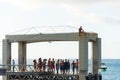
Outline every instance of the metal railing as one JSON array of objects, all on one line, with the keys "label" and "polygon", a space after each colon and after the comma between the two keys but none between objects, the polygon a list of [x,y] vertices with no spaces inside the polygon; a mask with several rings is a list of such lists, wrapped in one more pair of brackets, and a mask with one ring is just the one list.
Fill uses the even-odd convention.
[{"label": "metal railing", "polygon": [[29,71],[30,72],[34,72],[35,71],[34,66],[35,65],[0,65],[0,69],[6,69],[7,72],[25,72]]},{"label": "metal railing", "polygon": [[55,74],[57,73],[53,70],[49,69],[48,65],[44,66],[37,66],[37,67],[33,65],[0,65],[0,69],[2,70],[3,69],[4,70],[2,75],[6,75],[8,78],[8,80],[13,80],[17,79],[21,80],[25,79],[32,80],[37,80],[35,79],[40,80],[79,80],[79,76],[77,75],[69,74],[65,73],[67,74]]}]

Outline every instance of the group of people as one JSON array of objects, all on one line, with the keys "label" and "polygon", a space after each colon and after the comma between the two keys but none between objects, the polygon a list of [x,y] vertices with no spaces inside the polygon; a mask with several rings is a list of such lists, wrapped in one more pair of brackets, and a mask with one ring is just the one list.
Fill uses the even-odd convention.
[{"label": "group of people", "polygon": [[38,71],[45,72],[52,72],[58,74],[70,74],[71,70],[74,75],[75,73],[78,74],[78,68],[79,64],[78,59],[74,60],[73,60],[71,63],[69,59],[60,59],[54,60],[54,58],[50,59],[52,58],[47,59],[49,60],[45,59],[42,60],[42,58],[39,58],[38,61],[35,59],[33,61],[34,66],[34,70],[40,72]]}]

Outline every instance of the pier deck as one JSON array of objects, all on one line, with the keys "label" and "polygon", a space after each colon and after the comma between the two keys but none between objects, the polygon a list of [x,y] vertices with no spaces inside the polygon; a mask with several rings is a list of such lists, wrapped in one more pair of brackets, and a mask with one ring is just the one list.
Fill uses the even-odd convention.
[{"label": "pier deck", "polygon": [[79,76],[78,75],[68,74],[56,74],[45,72],[7,72],[7,77],[8,75],[9,80],[17,79],[21,80],[25,79],[30,80],[37,80],[35,79],[40,80],[79,80]]},{"label": "pier deck", "polygon": [[[57,74],[53,72],[48,72],[46,68],[46,71],[42,72],[44,71],[35,71],[34,69],[34,65],[0,65],[1,66],[0,71],[1,75],[7,76],[7,80],[19,80],[17,79],[22,80],[79,80],[79,75],[73,74]],[[12,68],[10,70],[6,70],[9,68]],[[25,71],[22,71],[23,70]]]}]

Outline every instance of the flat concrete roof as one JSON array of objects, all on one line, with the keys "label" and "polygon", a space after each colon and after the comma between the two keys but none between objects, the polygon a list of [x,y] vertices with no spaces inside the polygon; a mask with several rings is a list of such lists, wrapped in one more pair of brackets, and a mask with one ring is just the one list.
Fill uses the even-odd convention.
[{"label": "flat concrete roof", "polygon": [[6,35],[6,39],[10,40],[8,41],[12,43],[13,42],[18,42],[23,41],[27,43],[41,42],[52,41],[78,41],[80,37],[84,37],[88,38],[89,41],[92,41],[96,40],[97,36],[98,38],[98,34],[96,33],[88,33],[84,32],[86,33],[82,33],[78,34],[80,33],[78,32],[74,33],[57,33],[43,34],[42,33],[38,34],[27,34],[13,35]]}]

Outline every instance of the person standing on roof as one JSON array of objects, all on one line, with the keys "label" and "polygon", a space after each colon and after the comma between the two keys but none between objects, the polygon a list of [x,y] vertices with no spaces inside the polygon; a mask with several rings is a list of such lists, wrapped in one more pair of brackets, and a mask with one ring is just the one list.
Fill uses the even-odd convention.
[{"label": "person standing on roof", "polygon": [[80,34],[84,32],[83,28],[81,27],[83,26],[80,26],[79,31],[79,37],[80,35]]},{"label": "person standing on roof", "polygon": [[80,26],[79,31],[79,33],[84,32],[83,28],[81,27],[83,26]]}]

